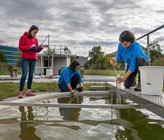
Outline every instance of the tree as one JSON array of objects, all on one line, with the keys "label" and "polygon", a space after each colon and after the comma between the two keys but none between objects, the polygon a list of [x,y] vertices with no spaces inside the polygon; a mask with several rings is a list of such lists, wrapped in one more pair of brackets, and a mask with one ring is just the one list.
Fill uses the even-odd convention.
[{"label": "tree", "polygon": [[21,67],[22,58],[21,57],[21,53],[20,50],[17,54],[17,59],[18,57],[17,61],[17,65],[16,63],[17,67]]},{"label": "tree", "polygon": [[71,55],[71,62],[76,61],[77,61],[77,56],[75,55]]},{"label": "tree", "polygon": [[155,60],[156,62],[156,59],[160,59],[158,58],[162,57],[162,51],[161,46],[157,43],[159,42],[154,42],[153,44],[152,42],[149,46],[150,52],[150,57],[152,65],[153,64]]},{"label": "tree", "polygon": [[159,58],[154,60],[152,64],[152,65],[157,66],[164,66],[164,55],[160,57]]},{"label": "tree", "polygon": [[100,67],[101,62],[102,64],[103,60],[104,53],[101,49],[101,46],[94,46],[89,52],[89,60],[88,64],[91,64],[89,65],[93,68],[92,69],[96,68],[96,65],[94,64],[98,64],[99,66],[97,67]]},{"label": "tree", "polygon": [[5,52],[0,51],[0,62],[2,63],[6,63],[7,62],[6,57],[4,53]]}]

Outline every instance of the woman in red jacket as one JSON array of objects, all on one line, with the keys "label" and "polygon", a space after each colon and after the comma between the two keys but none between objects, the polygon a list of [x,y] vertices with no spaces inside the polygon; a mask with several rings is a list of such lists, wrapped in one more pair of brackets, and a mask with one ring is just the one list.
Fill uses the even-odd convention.
[{"label": "woman in red jacket", "polygon": [[37,53],[38,53],[43,49],[43,45],[38,46],[38,41],[36,37],[37,32],[38,34],[39,28],[37,26],[33,25],[32,25],[29,30],[29,31],[24,33],[20,38],[19,43],[19,49],[22,53],[21,58],[22,56],[22,74],[20,82],[20,89],[19,93],[18,98],[23,98],[23,91],[25,82],[27,75],[28,70],[29,68],[29,72],[27,86],[26,96],[35,96],[35,94],[31,92],[31,88],[33,79],[34,69],[35,71],[35,66],[37,58]]}]

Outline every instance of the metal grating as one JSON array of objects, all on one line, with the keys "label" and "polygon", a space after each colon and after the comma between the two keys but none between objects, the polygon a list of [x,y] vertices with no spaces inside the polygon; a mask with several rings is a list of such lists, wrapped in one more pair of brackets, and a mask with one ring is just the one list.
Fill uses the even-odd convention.
[{"label": "metal grating", "polygon": [[[164,94],[160,95],[149,95],[143,94],[139,91],[134,91],[134,89],[133,88],[129,88],[129,89],[124,88],[123,84],[121,84],[121,88],[122,90],[134,95],[146,100],[152,102],[154,104],[156,104],[162,107],[164,107]],[[116,83],[114,82],[108,82],[106,83],[116,87]]]}]

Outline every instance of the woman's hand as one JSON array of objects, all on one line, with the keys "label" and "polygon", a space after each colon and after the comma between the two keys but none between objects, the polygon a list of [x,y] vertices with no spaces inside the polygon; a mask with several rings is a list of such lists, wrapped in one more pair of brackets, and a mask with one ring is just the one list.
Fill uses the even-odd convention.
[{"label": "woman's hand", "polygon": [[121,76],[116,79],[116,82],[120,84],[122,82],[126,80],[126,79],[125,75]]},{"label": "woman's hand", "polygon": [[76,89],[78,92],[82,92],[83,91],[83,87],[81,85],[78,89],[77,87]]},{"label": "woman's hand", "polygon": [[71,94],[74,94],[76,92],[73,90],[71,90]]},{"label": "woman's hand", "polygon": [[113,66],[115,66],[117,63],[117,59],[114,57],[113,56],[110,60],[110,64]]},{"label": "woman's hand", "polygon": [[44,45],[42,44],[39,46],[42,48],[44,48]]},{"label": "woman's hand", "polygon": [[118,83],[120,83],[126,80],[132,73],[131,69],[130,71],[129,69],[124,75],[117,78],[116,81]]}]

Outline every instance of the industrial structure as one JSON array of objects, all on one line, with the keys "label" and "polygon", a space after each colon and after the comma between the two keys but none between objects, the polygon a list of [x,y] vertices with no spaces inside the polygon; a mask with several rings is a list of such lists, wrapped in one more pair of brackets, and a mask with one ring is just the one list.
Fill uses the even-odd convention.
[{"label": "industrial structure", "polygon": [[67,66],[70,65],[71,59],[71,52],[66,46],[58,45],[45,45],[48,47],[45,47],[43,51],[41,51],[38,55],[38,60],[36,64],[35,75],[44,75],[48,76],[59,75],[62,69]]}]

